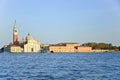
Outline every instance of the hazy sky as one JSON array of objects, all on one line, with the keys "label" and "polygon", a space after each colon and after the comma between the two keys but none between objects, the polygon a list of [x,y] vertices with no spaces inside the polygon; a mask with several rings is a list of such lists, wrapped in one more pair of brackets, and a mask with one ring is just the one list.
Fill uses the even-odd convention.
[{"label": "hazy sky", "polygon": [[0,47],[4,45],[8,44],[13,41],[12,38],[14,21],[16,20],[18,29],[19,29],[19,40],[20,40],[28,34],[28,32],[36,39],[40,41],[42,42],[40,43],[50,43],[69,42],[77,42],[81,43],[90,42],[106,42],[111,43],[115,45],[120,45],[120,0],[0,0]]}]

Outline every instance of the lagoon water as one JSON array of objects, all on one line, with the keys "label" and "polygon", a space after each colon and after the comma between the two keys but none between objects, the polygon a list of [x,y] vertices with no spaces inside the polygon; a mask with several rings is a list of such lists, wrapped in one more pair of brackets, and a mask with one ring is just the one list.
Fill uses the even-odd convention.
[{"label": "lagoon water", "polygon": [[110,52],[112,53],[80,53],[76,54],[72,53],[64,54],[66,53],[58,54],[52,54],[48,53],[28,54],[23,53],[18,54],[8,53],[1,53],[0,56],[0,80],[120,80],[120,53],[114,53]]}]

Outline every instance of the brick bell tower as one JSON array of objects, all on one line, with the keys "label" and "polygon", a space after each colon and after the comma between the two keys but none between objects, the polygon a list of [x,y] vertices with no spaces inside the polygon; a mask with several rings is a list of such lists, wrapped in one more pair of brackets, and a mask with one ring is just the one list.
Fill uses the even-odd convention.
[{"label": "brick bell tower", "polygon": [[17,44],[18,42],[18,30],[16,24],[16,19],[14,24],[13,31],[13,44]]}]

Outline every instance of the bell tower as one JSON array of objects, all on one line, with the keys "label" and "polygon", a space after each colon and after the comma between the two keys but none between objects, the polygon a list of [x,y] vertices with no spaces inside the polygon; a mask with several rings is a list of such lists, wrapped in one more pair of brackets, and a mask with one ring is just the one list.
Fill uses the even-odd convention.
[{"label": "bell tower", "polygon": [[18,42],[18,30],[16,24],[16,19],[14,24],[13,31],[13,44],[17,44]]}]

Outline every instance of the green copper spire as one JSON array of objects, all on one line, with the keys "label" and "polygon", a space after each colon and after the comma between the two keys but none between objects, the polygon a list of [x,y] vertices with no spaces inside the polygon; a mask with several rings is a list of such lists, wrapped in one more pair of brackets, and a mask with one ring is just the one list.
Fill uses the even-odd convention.
[{"label": "green copper spire", "polygon": [[17,28],[16,21],[15,19],[14,28]]},{"label": "green copper spire", "polygon": [[13,32],[14,34],[18,34],[18,28],[17,30],[16,19],[13,27]]}]

